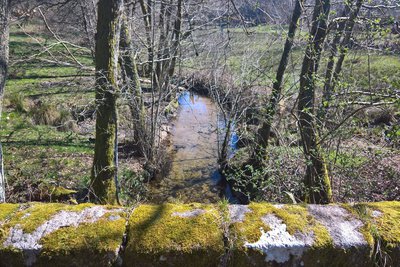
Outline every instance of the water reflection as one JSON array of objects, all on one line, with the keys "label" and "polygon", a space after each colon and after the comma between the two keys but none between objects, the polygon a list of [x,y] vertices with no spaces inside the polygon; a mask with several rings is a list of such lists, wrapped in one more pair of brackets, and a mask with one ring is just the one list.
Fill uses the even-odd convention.
[{"label": "water reflection", "polygon": [[171,140],[171,148],[173,155],[172,167],[169,175],[163,179],[152,184],[150,191],[151,202],[159,203],[176,199],[183,202],[193,202],[212,203],[217,202],[220,198],[220,190],[217,185],[221,177],[215,173],[218,168],[217,160],[218,158],[218,121],[218,110],[216,106],[210,98],[198,95],[188,92],[184,92],[179,99],[180,106],[178,111],[178,115],[173,124]]}]

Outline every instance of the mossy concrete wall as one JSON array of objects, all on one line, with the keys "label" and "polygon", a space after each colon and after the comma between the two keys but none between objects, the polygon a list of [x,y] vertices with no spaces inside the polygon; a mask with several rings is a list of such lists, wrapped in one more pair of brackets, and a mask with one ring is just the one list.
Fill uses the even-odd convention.
[{"label": "mossy concrete wall", "polygon": [[134,207],[97,206],[92,204],[70,205],[52,203],[0,204],[0,266],[182,266],[364,266],[400,266],[400,202],[369,203],[332,205],[274,205],[266,203],[252,203],[246,206],[221,204],[214,205],[190,204],[140,205]]}]

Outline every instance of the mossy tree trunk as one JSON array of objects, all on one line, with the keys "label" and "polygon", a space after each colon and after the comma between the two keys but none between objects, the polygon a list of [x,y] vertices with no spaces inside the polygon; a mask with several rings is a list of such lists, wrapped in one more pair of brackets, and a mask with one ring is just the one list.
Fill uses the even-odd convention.
[{"label": "mossy tree trunk", "polygon": [[273,119],[277,110],[277,106],[281,96],[283,79],[288,63],[289,58],[293,44],[294,39],[298,25],[299,19],[302,13],[302,8],[304,0],[296,0],[295,8],[294,8],[292,17],[287,37],[284,48],[278,68],[276,76],[276,80],[274,81],[271,96],[266,108],[266,112],[265,116],[264,121],[258,132],[257,138],[257,142],[254,156],[255,160],[256,166],[262,166],[262,162],[265,158],[266,154],[266,149],[268,145]]},{"label": "mossy tree trunk", "polygon": [[[9,26],[10,0],[0,0],[0,122],[2,115],[2,108],[4,92],[7,75],[8,68],[9,48]],[[2,145],[0,139],[0,202],[5,202],[5,181],[3,159],[3,154]]]},{"label": "mossy tree trunk", "polygon": [[117,126],[117,112],[116,103],[118,91],[117,88],[117,77],[119,48],[120,26],[120,19],[122,8],[122,0],[100,0],[98,4],[98,16],[96,40],[95,54],[96,70],[96,103],[97,107],[96,114],[96,135],[94,160],[91,179],[91,194],[95,202],[114,204],[118,201],[115,179],[116,171],[115,151]]},{"label": "mossy tree trunk", "polygon": [[312,26],[310,32],[309,39],[302,66],[300,80],[300,87],[298,101],[299,127],[305,156],[307,164],[305,179],[306,192],[305,193],[305,201],[313,203],[329,203],[332,199],[332,194],[331,187],[325,160],[319,142],[317,127],[314,111],[315,93],[316,84],[315,77],[317,73],[320,57],[327,31],[327,25],[330,9],[330,0],[316,0],[313,13]]}]

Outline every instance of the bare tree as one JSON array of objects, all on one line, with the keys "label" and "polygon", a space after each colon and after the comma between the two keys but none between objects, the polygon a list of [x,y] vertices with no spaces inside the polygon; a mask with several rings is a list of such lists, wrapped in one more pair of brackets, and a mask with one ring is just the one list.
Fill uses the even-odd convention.
[{"label": "bare tree", "polygon": [[331,97],[334,92],[335,87],[338,81],[339,76],[341,71],[344,60],[348,50],[348,46],[350,41],[357,16],[364,1],[362,0],[357,0],[354,6],[350,5],[353,4],[348,2],[347,1],[345,9],[343,13],[344,17],[349,15],[349,18],[343,21],[339,22],[338,28],[335,36],[331,44],[331,53],[327,64],[323,94],[321,106],[319,116],[319,120],[323,121],[329,107],[331,101]]},{"label": "bare tree", "polygon": [[136,57],[132,41],[131,28],[127,18],[132,15],[132,10],[128,8],[122,18],[120,43],[121,55],[120,54],[122,76],[123,78],[128,104],[130,108],[133,121],[134,137],[133,135],[135,145],[140,149],[143,155],[148,155],[148,143],[147,136],[148,136],[146,124],[146,113],[140,80],[140,79],[136,62]]},{"label": "bare tree", "polygon": [[257,166],[261,166],[263,158],[265,158],[266,150],[271,132],[271,128],[272,124],[281,95],[283,78],[286,70],[289,58],[293,44],[295,35],[298,25],[299,20],[302,13],[303,0],[296,0],[296,3],[293,12],[286,41],[280,62],[278,68],[275,80],[273,86],[272,93],[266,109],[265,120],[260,128],[258,132],[257,140],[256,153],[255,157]]},{"label": "bare tree", "polygon": [[96,0],[82,0],[84,1],[80,1],[80,5],[82,12],[84,27],[87,37],[87,39],[89,43],[93,58],[94,58],[95,46],[96,22],[97,24],[97,13],[96,6],[98,1]]},{"label": "bare tree", "polygon": [[300,86],[298,102],[299,127],[305,156],[307,163],[305,182],[306,189],[305,200],[312,203],[328,203],[332,201],[332,194],[331,187],[325,160],[321,150],[314,111],[316,83],[316,75],[324,42],[327,32],[327,24],[331,5],[329,0],[316,0],[312,20],[312,25],[303,63],[300,76]]}]

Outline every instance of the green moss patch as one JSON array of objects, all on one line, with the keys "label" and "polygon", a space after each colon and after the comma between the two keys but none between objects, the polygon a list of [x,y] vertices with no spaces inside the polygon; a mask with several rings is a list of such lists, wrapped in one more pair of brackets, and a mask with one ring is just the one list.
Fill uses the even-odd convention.
[{"label": "green moss patch", "polygon": [[263,218],[270,213],[280,220],[286,225],[286,231],[292,236],[298,233],[306,235],[311,235],[313,239],[313,246],[307,249],[311,251],[323,250],[332,247],[333,241],[327,229],[308,213],[306,206],[298,205],[274,205],[266,203],[250,203],[249,206],[250,211],[245,214],[243,221],[232,223],[230,230],[230,238],[233,239],[234,246],[230,266],[247,266],[255,262],[258,265],[266,265],[265,256],[261,251],[247,248],[244,243],[254,243],[260,240],[262,233],[272,230],[270,226],[264,223]]},{"label": "green moss patch", "polygon": [[400,246],[400,202],[378,202],[374,203],[365,203],[366,206],[373,211],[378,211],[382,213],[377,215],[373,217],[373,222],[376,233],[389,247],[395,247]]},{"label": "green moss patch", "polygon": [[181,205],[165,204],[163,205],[143,205],[138,207],[130,217],[128,229],[128,245],[125,252],[124,262],[124,266],[216,266],[219,258],[224,252],[223,235],[220,225],[221,218],[217,209],[212,206],[200,204],[183,204]]},{"label": "green moss patch", "polygon": [[9,221],[5,226],[9,228],[14,226],[18,224],[25,233],[32,233],[35,229],[48,220],[55,214],[60,211],[81,211],[86,208],[93,206],[92,204],[69,205],[57,203],[30,203],[26,204],[26,208],[22,210],[17,212]]},{"label": "green moss patch", "polygon": [[121,244],[125,229],[126,220],[123,213],[108,213],[99,220],[94,223],[85,223],[75,227],[74,226],[62,228],[42,238],[41,243],[43,247],[38,259],[37,266],[110,266],[116,259],[116,252]]},{"label": "green moss patch", "polygon": [[54,203],[30,203],[21,206],[3,225],[1,230],[6,233],[0,236],[0,262],[6,262],[8,266],[18,266],[35,264],[35,266],[108,266],[117,259],[117,252],[124,236],[126,219],[122,209],[109,206],[95,206],[91,204],[69,205]]},{"label": "green moss patch", "polygon": [[261,228],[265,232],[269,231],[271,228],[262,221],[262,217],[268,214],[273,214],[283,221],[283,222],[287,227],[287,231],[292,235],[297,232],[304,233],[314,232],[314,240],[315,246],[324,246],[332,244],[332,240],[326,228],[319,223],[309,214],[305,206],[297,205],[284,205],[281,207],[266,203],[252,203],[248,205],[252,212],[246,213],[244,221],[242,222],[238,222],[233,224],[232,228],[238,238],[238,244],[240,248],[245,242],[254,243],[261,237]]},{"label": "green moss patch", "polygon": [[4,203],[5,204],[0,204],[0,223],[5,220],[16,211],[19,207],[19,205],[18,204],[14,204]]},{"label": "green moss patch", "polygon": [[18,210],[19,206],[18,204],[13,204],[3,203],[5,204],[0,204],[0,248],[2,247],[1,242],[8,234],[8,229],[2,225],[4,224],[9,220],[14,213]]}]

